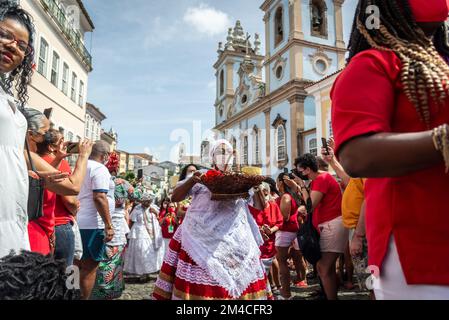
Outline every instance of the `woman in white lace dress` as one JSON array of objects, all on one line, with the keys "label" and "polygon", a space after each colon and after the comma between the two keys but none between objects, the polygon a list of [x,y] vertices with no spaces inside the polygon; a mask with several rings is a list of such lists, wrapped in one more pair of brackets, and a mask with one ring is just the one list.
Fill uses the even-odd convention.
[{"label": "woman in white lace dress", "polygon": [[134,208],[130,216],[132,224],[130,232],[128,235],[129,242],[128,247],[125,253],[125,262],[124,269],[125,273],[142,276],[158,272],[163,262],[164,252],[163,242],[161,230],[156,213],[152,211],[150,206],[151,202],[151,196],[145,193],[142,197],[142,203]]},{"label": "woman in white lace dress", "polygon": [[[247,202],[243,199],[223,201],[211,201],[211,193],[205,186],[199,183],[202,172],[196,172],[194,176],[178,184],[173,193],[172,201],[180,202],[189,196],[193,197],[188,213],[170,243],[152,297],[157,300],[188,300],[239,299],[254,300],[267,298],[266,279],[260,259],[261,254],[259,247],[263,242],[257,225],[249,212]],[[223,158],[227,158],[226,163],[233,163],[229,159],[233,152],[232,146],[226,140],[220,140],[211,149],[211,155],[217,169],[225,170]]]}]

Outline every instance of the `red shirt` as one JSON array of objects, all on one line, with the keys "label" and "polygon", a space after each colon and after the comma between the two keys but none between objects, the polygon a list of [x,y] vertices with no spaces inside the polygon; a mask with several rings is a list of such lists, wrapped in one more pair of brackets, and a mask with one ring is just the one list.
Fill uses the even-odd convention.
[{"label": "red shirt", "polygon": [[298,206],[293,198],[290,194],[286,193],[282,196],[277,198],[276,202],[280,209],[281,207],[281,199],[285,196],[286,196],[290,197],[291,201],[291,206],[290,217],[288,221],[284,221],[282,226],[279,231],[293,232],[297,232],[299,229],[299,225],[297,217],[298,215]]},{"label": "red shirt", "polygon": [[[56,203],[54,212],[55,220],[55,225],[57,226],[67,224],[73,221],[75,219],[67,209],[64,204],[61,196],[57,195],[56,198]],[[62,160],[60,166],[58,170],[64,173],[67,173],[72,174],[71,169],[69,164],[66,160]]]},{"label": "red shirt", "polygon": [[[449,178],[444,172],[443,160],[441,164],[400,177],[392,178],[368,179],[365,186],[367,235],[369,246],[369,263],[380,268],[387,252],[390,236],[394,235],[403,271],[408,284],[449,285],[449,202],[447,198],[449,194]],[[391,132],[401,133],[426,131],[426,126],[420,121],[414,106],[406,99],[400,79],[401,63],[394,53],[371,49],[363,52],[354,57],[347,67],[338,78],[331,93],[333,107],[332,114],[337,154],[343,144],[352,138],[370,133]],[[433,104],[429,107],[432,117],[431,123],[433,127],[449,122],[449,101],[442,108]]]},{"label": "red shirt", "polygon": [[340,186],[334,177],[328,173],[325,172],[320,174],[316,179],[312,181],[311,186],[311,191],[316,191],[321,193],[324,195],[322,199],[314,211],[312,221],[314,226],[318,231],[318,225],[333,220],[338,217],[342,215],[341,205],[342,203],[342,194]]},{"label": "red shirt", "polygon": [[[162,219],[161,231],[162,229],[162,235],[164,239],[171,239],[175,233],[179,225],[175,220],[175,218],[167,216]],[[169,230],[171,224],[173,227],[173,232],[171,233],[170,234]]]},{"label": "red shirt", "polygon": [[[36,220],[39,225],[44,231],[49,238],[54,232],[55,223],[54,214],[56,203],[56,193],[52,192],[45,188],[44,192],[43,215],[44,216]],[[42,157],[47,163],[51,164],[54,158],[50,155],[42,156]]]},{"label": "red shirt", "polygon": [[[279,208],[276,202],[269,202],[269,206],[263,210],[259,210],[249,205],[249,209],[258,226],[268,225],[271,229],[276,226],[280,228],[283,224],[283,217]],[[275,242],[275,234],[272,234],[268,240],[265,240],[264,244],[260,247],[262,259],[268,259],[273,257],[276,255]]]}]

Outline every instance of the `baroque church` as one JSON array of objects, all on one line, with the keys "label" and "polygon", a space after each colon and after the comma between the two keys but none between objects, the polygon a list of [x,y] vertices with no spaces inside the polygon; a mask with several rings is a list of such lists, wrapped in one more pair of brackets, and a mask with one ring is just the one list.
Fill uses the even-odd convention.
[{"label": "baroque church", "polygon": [[[217,60],[213,67],[216,71],[217,89],[215,108],[215,130],[232,143],[239,153],[238,162],[242,165],[261,167],[264,175],[276,175],[285,168],[292,168],[295,158],[305,153],[319,154],[321,137],[329,138],[332,134],[330,119],[330,102],[329,93],[335,78],[345,65],[346,44],[345,40],[349,35],[355,8],[345,4],[345,0],[265,0],[259,9],[264,10],[265,36],[262,40],[257,33],[253,38],[245,32],[240,21],[236,22],[235,27],[228,30],[228,35],[225,43],[219,43]],[[208,145],[208,141],[203,141],[201,148],[202,152],[202,162],[207,164]],[[265,55],[259,51],[263,40],[265,44]]]}]

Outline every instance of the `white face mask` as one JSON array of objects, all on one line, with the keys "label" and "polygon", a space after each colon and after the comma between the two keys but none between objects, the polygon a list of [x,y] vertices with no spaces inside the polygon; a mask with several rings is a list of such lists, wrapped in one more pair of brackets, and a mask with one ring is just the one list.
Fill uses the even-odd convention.
[{"label": "white face mask", "polygon": [[226,154],[224,155],[218,155],[214,156],[214,162],[218,169],[222,171],[224,171],[231,168],[233,164],[234,157],[232,155],[229,159],[230,154]]},{"label": "white face mask", "polygon": [[194,174],[193,172],[188,174],[187,174],[185,179],[187,180],[188,179],[192,178]]}]

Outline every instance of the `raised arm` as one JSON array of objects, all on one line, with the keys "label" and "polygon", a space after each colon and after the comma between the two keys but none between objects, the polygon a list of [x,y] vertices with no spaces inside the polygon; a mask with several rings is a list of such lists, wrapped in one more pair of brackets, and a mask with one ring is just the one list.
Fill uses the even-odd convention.
[{"label": "raised arm", "polygon": [[193,176],[185,182],[179,185],[175,188],[171,197],[171,201],[174,202],[180,202],[184,200],[188,195],[188,194],[195,184],[200,182],[201,180],[200,178],[202,174],[202,173],[198,171],[196,172],[195,172]]}]

